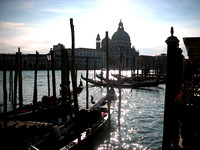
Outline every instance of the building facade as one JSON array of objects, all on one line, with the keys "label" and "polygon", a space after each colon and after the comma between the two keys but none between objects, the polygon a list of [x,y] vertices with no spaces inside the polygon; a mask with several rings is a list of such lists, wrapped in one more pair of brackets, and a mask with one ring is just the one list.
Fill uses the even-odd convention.
[{"label": "building facade", "polygon": [[[120,20],[117,31],[113,34],[111,40],[108,36],[109,46],[109,58],[110,66],[111,68],[115,68],[119,66],[120,54],[122,53],[123,56],[122,61],[122,68],[125,69],[131,69],[133,65],[133,64],[137,64],[139,56],[139,52],[137,51],[133,45],[131,45],[131,40],[129,35],[124,29],[124,27],[122,21]],[[96,40],[96,49],[100,49],[101,51],[105,53],[106,47],[106,41],[107,41],[106,37],[101,41],[100,35],[98,33]]]}]

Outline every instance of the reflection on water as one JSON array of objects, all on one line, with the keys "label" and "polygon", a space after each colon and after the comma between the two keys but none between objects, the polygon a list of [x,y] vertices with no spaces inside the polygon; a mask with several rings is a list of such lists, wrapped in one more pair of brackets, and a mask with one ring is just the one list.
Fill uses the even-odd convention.
[{"label": "reflection on water", "polygon": [[118,116],[118,108],[116,108],[112,116],[112,128],[110,132],[110,139],[105,139],[102,143],[95,147],[97,149],[103,149],[107,148],[112,149],[161,149],[162,137],[163,112],[164,108],[163,104],[164,98],[164,86],[162,85],[157,88],[152,88],[155,90],[144,90],[140,89],[136,90],[126,90],[122,89],[122,95],[121,114],[119,119]]},{"label": "reflection on water", "polygon": [[[92,149],[134,149],[138,150],[143,149],[161,149],[163,128],[164,101],[164,97],[165,85],[160,85],[156,87],[141,89],[122,89],[121,92],[122,97],[121,106],[121,110],[120,117],[118,111],[118,107],[116,107],[112,115],[111,120],[111,126],[110,130],[104,129],[107,132],[101,132],[100,135],[96,136],[95,139],[91,145]],[[29,103],[33,100],[34,75],[34,71],[23,71],[23,91],[24,103]],[[38,100],[40,100],[43,95],[47,95],[47,86],[46,71],[38,71]],[[89,95],[93,95],[95,101],[99,100],[102,96],[106,95],[106,88],[104,88],[89,86]],[[80,108],[86,108],[86,89],[84,89],[78,98],[79,102]],[[56,71],[56,88],[57,95],[59,95],[60,83],[61,79],[60,77],[61,71]],[[3,83],[2,70],[0,73],[0,101],[2,104],[3,98]],[[79,81],[81,73],[85,76],[87,72],[83,71],[78,71],[78,81]],[[94,78],[94,71],[89,71],[89,77]],[[122,73],[125,75],[130,76],[130,70]],[[84,87],[86,84],[84,81],[83,83]],[[109,78],[113,78],[111,74]],[[115,89],[118,94],[118,89]],[[111,73],[117,73],[117,71],[113,72]],[[118,106],[119,102],[115,104]],[[106,74],[104,71],[104,77]],[[7,83],[7,88],[9,87]],[[7,78],[9,74],[8,72]],[[100,73],[100,71],[97,72]]]}]

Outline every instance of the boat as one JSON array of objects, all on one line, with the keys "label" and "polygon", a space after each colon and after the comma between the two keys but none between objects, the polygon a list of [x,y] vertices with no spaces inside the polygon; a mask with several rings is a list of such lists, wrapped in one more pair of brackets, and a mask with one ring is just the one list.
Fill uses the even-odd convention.
[{"label": "boat", "polygon": [[[137,82],[139,79],[142,84],[141,80],[142,81],[144,81],[144,83],[147,82],[151,82],[153,81],[154,83],[151,85],[155,85],[155,82],[160,82],[158,83],[161,84],[165,84],[165,75],[159,75],[145,76],[145,77],[141,75],[137,75],[135,74],[133,75],[131,76],[133,77],[129,77],[121,75],[121,79],[122,83],[130,83],[136,80]],[[119,74],[110,74],[117,79],[118,81],[119,79]]]},{"label": "boat", "polygon": [[155,87],[159,85],[159,81],[157,80],[153,80],[155,79],[151,80],[150,79],[148,80],[134,80],[133,83],[133,88],[135,88],[139,87],[137,88],[142,87]]},{"label": "boat", "polygon": [[[132,81],[132,77],[129,77],[121,75],[121,82],[124,83],[131,83]],[[119,78],[120,78],[119,74],[115,74],[111,73],[111,75],[117,79],[119,82]]]},{"label": "boat", "polygon": [[[88,79],[84,77],[83,76],[82,74],[81,77],[83,80],[90,82],[88,83],[91,83],[96,86],[100,86],[107,87],[107,82],[105,81],[94,80],[89,78]],[[111,88],[111,86],[114,87],[118,88],[119,86],[119,82],[114,80],[109,80],[110,86]],[[126,83],[122,84],[121,83],[121,88],[132,88],[132,84]]]},{"label": "boat", "polygon": [[[154,80],[150,79],[146,80],[142,79],[144,80],[139,79],[141,80],[138,79],[137,81],[136,79],[134,80],[130,83],[123,83],[121,84],[121,88],[135,88],[148,87],[152,87],[157,86],[159,85],[159,81],[158,80]],[[90,83],[91,83],[96,86],[100,86],[107,87],[107,82],[103,81],[101,81],[90,79],[88,77],[88,79],[84,77],[81,74],[81,78],[84,80],[89,82]],[[119,82],[114,80],[109,80],[110,86],[112,86],[118,88],[119,86]]]},{"label": "boat", "polygon": [[[34,107],[32,103],[26,104],[24,104],[22,108],[17,108],[14,112],[14,110],[7,112],[7,116],[9,119],[13,119],[14,118],[19,120],[23,120],[37,118],[50,118],[46,116],[52,116],[54,111],[54,100],[53,96],[49,97],[50,96],[43,96],[41,101],[38,101],[35,106],[35,108]],[[82,82],[80,79],[80,83],[76,90],[77,90],[77,95],[79,95],[82,91],[84,87]],[[61,104],[61,97],[57,97],[56,100],[56,104],[58,108],[62,107]],[[73,101],[73,91],[70,92],[72,99],[71,97],[71,101]],[[33,109],[35,109],[35,110],[34,114],[33,112]],[[46,117],[41,117],[41,116],[45,116]]]},{"label": "boat", "polygon": [[[29,146],[33,149],[56,149],[67,150],[78,149],[87,143],[87,141],[91,139],[91,137],[95,135],[106,125],[109,120],[108,111],[108,97],[107,95],[102,98],[96,103],[87,109],[83,109],[79,111],[79,119],[66,125],[54,126],[50,133],[48,137],[43,140]],[[110,102],[110,114],[112,114],[117,98],[115,92],[113,88],[111,88],[109,92]]]}]

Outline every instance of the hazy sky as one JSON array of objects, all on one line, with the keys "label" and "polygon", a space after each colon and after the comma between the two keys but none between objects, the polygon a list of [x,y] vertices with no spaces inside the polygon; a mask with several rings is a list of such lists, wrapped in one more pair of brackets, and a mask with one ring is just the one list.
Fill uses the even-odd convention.
[{"label": "hazy sky", "polygon": [[96,47],[96,37],[99,32],[101,39],[105,38],[105,32],[108,31],[110,39],[112,37],[113,33],[117,31],[119,21],[122,19],[125,31],[130,35],[132,45],[142,54],[154,55],[162,53],[166,53],[166,46],[165,41],[170,34],[170,27],[174,26],[174,35],[177,36],[180,41],[180,47],[185,51],[182,37],[189,37],[200,36],[200,0],[53,0],[0,0],[0,53],[11,53],[16,52],[18,47],[21,47],[22,53],[33,53],[37,50],[41,53],[47,53],[51,47],[59,43],[64,44],[66,48],[71,48],[71,43],[70,18],[74,18],[75,34],[75,47],[94,48]]}]

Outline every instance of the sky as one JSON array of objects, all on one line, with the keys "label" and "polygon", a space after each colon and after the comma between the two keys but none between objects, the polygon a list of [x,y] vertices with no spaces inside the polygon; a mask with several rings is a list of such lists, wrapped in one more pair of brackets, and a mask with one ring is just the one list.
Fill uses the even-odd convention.
[{"label": "sky", "polygon": [[64,44],[66,48],[71,48],[71,39],[70,18],[73,18],[75,33],[75,48],[96,48],[96,37],[99,32],[101,39],[105,38],[105,32],[108,31],[110,39],[117,30],[120,19],[122,19],[124,29],[130,36],[132,45],[139,51],[140,55],[157,55],[163,53],[167,53],[167,46],[165,41],[170,35],[170,29],[172,25],[174,28],[174,34],[180,41],[179,46],[183,49],[183,53],[187,58],[187,53],[183,41],[183,37],[200,37],[200,0],[41,0],[0,0],[0,53],[15,53],[19,46],[23,54],[31,53],[35,53],[36,49],[40,53],[45,54],[49,52],[50,48],[59,43]]}]

